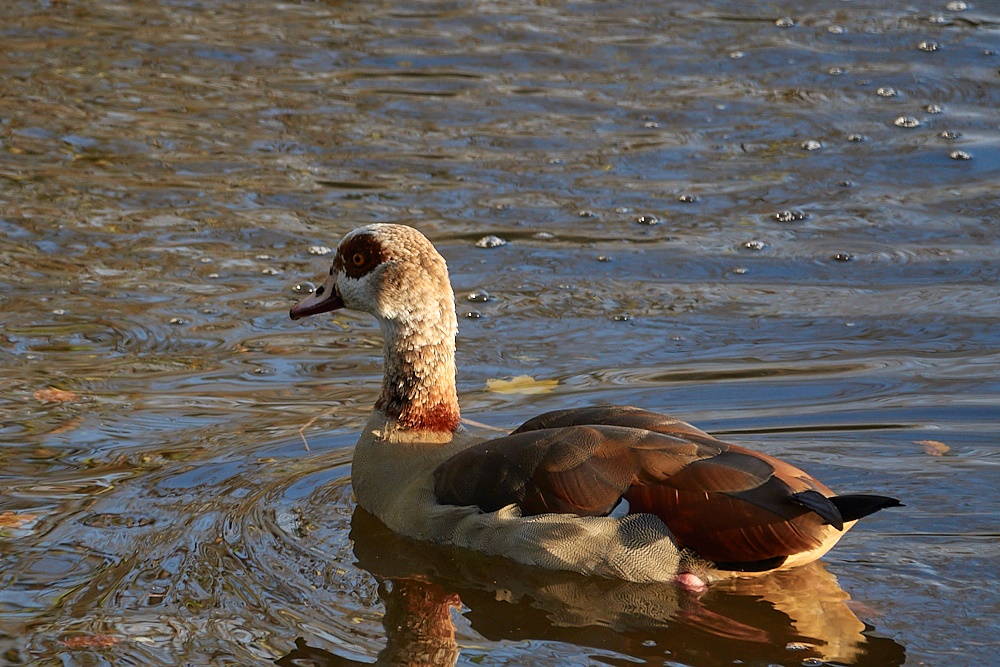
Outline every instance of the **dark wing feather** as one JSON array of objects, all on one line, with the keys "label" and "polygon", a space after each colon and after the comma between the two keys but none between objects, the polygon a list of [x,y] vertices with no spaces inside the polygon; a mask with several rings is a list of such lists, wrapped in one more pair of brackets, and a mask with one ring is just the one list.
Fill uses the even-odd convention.
[{"label": "dark wing feather", "polygon": [[839,531],[843,531],[844,527],[844,520],[842,515],[836,504],[829,498],[820,493],[810,490],[792,494],[795,501],[814,512],[826,521],[824,522],[831,525]]}]

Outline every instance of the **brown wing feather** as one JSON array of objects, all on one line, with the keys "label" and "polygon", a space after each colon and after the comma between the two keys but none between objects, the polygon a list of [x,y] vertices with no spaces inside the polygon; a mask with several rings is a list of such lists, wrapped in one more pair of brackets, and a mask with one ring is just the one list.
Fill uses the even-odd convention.
[{"label": "brown wing feather", "polygon": [[715,457],[691,463],[669,479],[668,485],[677,489],[698,492],[734,492],[750,490],[758,487],[773,477],[776,469],[769,463],[742,452],[735,452],[729,449]]},{"label": "brown wing feather", "polygon": [[715,562],[746,562],[791,555],[817,548],[827,530],[819,516],[794,501],[787,486],[777,479],[773,478],[757,488],[746,492],[729,493],[682,490],[666,485],[635,485],[625,494],[632,512],[650,512],[664,520],[680,544]]},{"label": "brown wing feather", "polygon": [[647,430],[683,438],[692,436],[696,439],[701,437],[716,441],[710,435],[699,429],[678,419],[632,406],[598,406],[594,407],[566,409],[545,413],[526,422],[512,433],[517,434],[535,430],[581,425],[596,425],[619,426]]},{"label": "brown wing feather", "polygon": [[728,444],[730,452],[746,454],[769,464],[774,470],[774,475],[784,481],[795,492],[810,490],[814,490],[829,496],[834,495],[833,491],[812,476],[800,469],[780,459],[736,445]]},{"label": "brown wing feather", "polygon": [[833,492],[799,469],[773,457],[725,443],[682,421],[636,408],[609,406],[548,412],[527,422],[511,435],[482,443],[449,459],[435,470],[435,493],[440,503],[477,506],[489,512],[513,503],[526,515],[556,512],[595,516],[609,514],[623,497],[629,502],[630,513],[645,512],[657,515],[668,525],[680,544],[715,562],[742,563],[777,559],[818,548],[829,530],[822,518],[794,498],[795,492],[814,491],[828,497]]},{"label": "brown wing feather", "polygon": [[435,495],[442,504],[475,505],[486,511],[493,511],[512,503],[518,504],[525,515],[553,512],[566,512],[590,516],[608,514],[634,483],[654,484],[663,482],[692,462],[718,455],[722,451],[717,445],[693,442],[671,436],[633,428],[597,425],[541,429],[517,433],[485,442],[464,451],[442,463],[435,471]]}]

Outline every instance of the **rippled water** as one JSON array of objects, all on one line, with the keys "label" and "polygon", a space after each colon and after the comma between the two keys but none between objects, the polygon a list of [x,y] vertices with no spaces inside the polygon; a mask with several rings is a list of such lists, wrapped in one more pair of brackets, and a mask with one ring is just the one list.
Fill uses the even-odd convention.
[{"label": "rippled water", "polygon": [[[993,2],[471,2],[92,2],[5,2],[0,9],[0,359],[6,386],[0,398],[0,663],[13,665],[282,664],[385,664],[656,665],[990,664],[998,651],[1000,344],[1000,190],[1000,12]],[[449,261],[460,304],[459,379],[465,416],[506,430],[543,410],[602,403],[632,404],[680,416],[727,438],[788,458],[840,490],[887,493],[908,505],[863,521],[822,563],[761,581],[715,587],[699,600],[673,590],[540,572],[396,538],[353,506],[349,478],[351,448],[379,389],[381,340],[371,319],[352,313],[292,323],[286,310],[328,266],[324,251],[356,225],[379,221],[412,223],[431,237]],[[549,382],[547,394],[499,393],[485,381],[522,375]],[[509,242],[489,250],[475,246],[487,234]]]}]

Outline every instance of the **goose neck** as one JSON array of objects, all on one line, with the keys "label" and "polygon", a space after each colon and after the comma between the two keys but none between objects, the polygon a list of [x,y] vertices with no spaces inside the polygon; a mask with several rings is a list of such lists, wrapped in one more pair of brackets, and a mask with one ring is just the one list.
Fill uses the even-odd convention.
[{"label": "goose neck", "polygon": [[441,308],[393,320],[382,320],[381,325],[384,337],[384,377],[381,394],[376,404],[400,429],[438,432],[453,432],[458,426],[460,418],[456,387],[455,338],[457,331],[453,301],[449,299]]}]

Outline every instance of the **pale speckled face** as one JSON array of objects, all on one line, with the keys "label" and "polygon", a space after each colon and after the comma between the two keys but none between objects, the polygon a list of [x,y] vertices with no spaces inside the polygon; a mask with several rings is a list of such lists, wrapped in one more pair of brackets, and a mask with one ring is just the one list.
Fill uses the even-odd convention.
[{"label": "pale speckled face", "polygon": [[330,270],[330,276],[315,293],[295,306],[291,312],[292,319],[343,308],[369,312],[381,321],[406,319],[417,311],[453,300],[445,262],[430,242],[417,230],[407,226],[388,224],[374,224],[354,230],[346,235],[340,244]]}]

